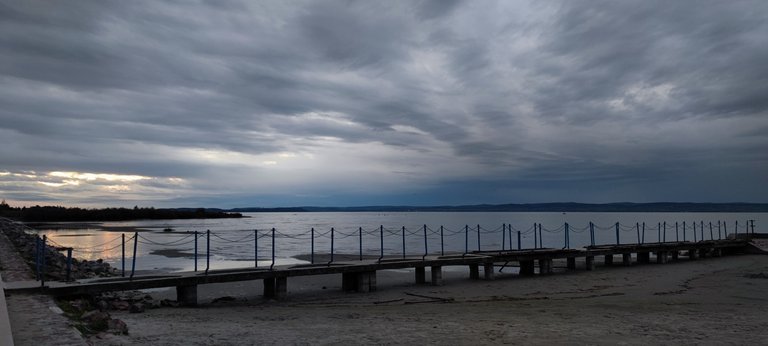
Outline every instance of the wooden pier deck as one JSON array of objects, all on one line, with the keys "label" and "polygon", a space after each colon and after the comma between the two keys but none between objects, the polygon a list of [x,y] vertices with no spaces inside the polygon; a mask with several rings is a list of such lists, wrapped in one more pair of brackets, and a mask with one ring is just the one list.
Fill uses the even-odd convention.
[{"label": "wooden pier deck", "polygon": [[248,268],[177,273],[154,275],[139,275],[132,277],[115,277],[83,280],[72,282],[47,282],[41,287],[40,281],[10,282],[5,284],[5,291],[10,294],[21,294],[27,292],[40,292],[56,296],[70,296],[94,294],[103,292],[132,290],[167,287],[176,287],[178,301],[185,305],[197,305],[197,285],[238,281],[263,280],[263,296],[279,299],[286,298],[288,277],[335,274],[341,274],[342,288],[349,291],[367,292],[376,290],[376,271],[414,268],[416,283],[426,284],[426,268],[430,267],[432,285],[443,285],[442,268],[449,266],[468,266],[470,279],[480,279],[480,267],[483,266],[483,279],[493,280],[495,266],[506,266],[512,263],[520,267],[520,276],[536,275],[537,262],[540,276],[553,273],[553,259],[566,259],[567,269],[577,270],[577,259],[584,258],[583,270],[595,269],[595,257],[602,256],[604,265],[613,265],[615,257],[620,256],[622,265],[650,263],[652,254],[658,264],[676,261],[683,257],[690,261],[705,257],[714,257],[743,252],[750,243],[744,238],[695,242],[677,242],[591,246],[583,249],[535,249],[488,251],[478,251],[470,253],[441,256],[420,256],[411,258],[336,262],[331,263],[291,265],[257,268]]}]

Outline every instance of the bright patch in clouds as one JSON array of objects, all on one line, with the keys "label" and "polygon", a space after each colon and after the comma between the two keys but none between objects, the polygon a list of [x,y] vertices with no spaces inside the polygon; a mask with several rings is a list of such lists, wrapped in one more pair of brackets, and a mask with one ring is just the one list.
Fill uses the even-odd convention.
[{"label": "bright patch in clouds", "polygon": [[102,180],[110,181],[131,182],[141,180],[152,179],[144,176],[132,175],[105,174],[103,173],[90,173],[68,172],[50,172],[48,175],[52,177],[57,177],[66,178],[89,181]]}]

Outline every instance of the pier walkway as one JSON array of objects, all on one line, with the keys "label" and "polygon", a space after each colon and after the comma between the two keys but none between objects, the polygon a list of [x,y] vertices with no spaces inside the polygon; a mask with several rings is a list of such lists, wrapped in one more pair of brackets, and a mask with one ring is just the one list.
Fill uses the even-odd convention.
[{"label": "pier walkway", "polygon": [[430,268],[430,285],[443,285],[442,268],[450,266],[468,266],[470,279],[481,279],[481,266],[484,280],[493,280],[496,267],[518,266],[520,276],[553,274],[553,260],[565,258],[567,270],[594,270],[596,257],[601,257],[604,265],[620,264],[625,266],[655,262],[661,264],[678,261],[682,258],[693,260],[706,257],[716,257],[744,252],[750,242],[746,239],[728,239],[693,242],[666,242],[656,243],[589,246],[583,249],[535,249],[484,251],[440,256],[422,256],[407,258],[356,261],[277,266],[269,268],[248,268],[175,273],[158,275],[138,275],[131,277],[117,277],[81,280],[70,282],[47,281],[41,285],[40,281],[5,282],[5,292],[9,294],[22,294],[26,292],[44,293],[55,296],[71,296],[93,294],[105,292],[167,287],[175,287],[178,301],[185,305],[197,305],[197,285],[238,281],[263,280],[263,296],[282,300],[287,296],[288,278],[313,275],[341,274],[342,288],[348,291],[367,292],[377,290],[376,271],[414,268],[416,283],[427,284],[426,268]]}]

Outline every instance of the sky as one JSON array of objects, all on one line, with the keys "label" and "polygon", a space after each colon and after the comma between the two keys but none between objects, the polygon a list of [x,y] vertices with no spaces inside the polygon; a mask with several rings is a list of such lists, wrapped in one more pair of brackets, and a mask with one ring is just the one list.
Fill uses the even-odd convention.
[{"label": "sky", "polygon": [[764,1],[577,1],[451,1],[71,1],[1,0],[0,5],[0,196],[12,205],[220,207],[408,205],[446,205],[555,202],[768,202],[768,3]]}]

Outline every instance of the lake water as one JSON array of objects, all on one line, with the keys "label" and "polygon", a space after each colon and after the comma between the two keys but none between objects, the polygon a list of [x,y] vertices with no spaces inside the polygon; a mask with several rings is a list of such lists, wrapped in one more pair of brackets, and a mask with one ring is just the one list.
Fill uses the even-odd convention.
[{"label": "lake water", "polygon": [[[568,239],[570,248],[579,248],[591,244],[590,222],[594,223],[594,244],[614,244],[618,241],[615,224],[619,222],[618,243],[696,240],[725,238],[726,234],[746,232],[748,220],[754,220],[754,232],[761,233],[761,220],[768,220],[768,213],[552,213],[482,212],[323,212],[319,213],[244,213],[248,218],[232,219],[177,220],[144,220],[125,222],[108,222],[77,229],[37,229],[38,233],[47,235],[52,244],[74,248],[74,258],[102,259],[118,268],[122,267],[123,235],[125,236],[126,270],[131,271],[134,244],[132,228],[139,228],[135,267],[137,271],[185,271],[194,269],[195,238],[197,238],[197,270],[252,267],[258,253],[258,266],[269,266],[272,262],[272,228],[274,228],[275,264],[308,263],[295,257],[310,254],[314,238],[314,254],[330,254],[332,246],[337,259],[343,254],[358,256],[361,248],[364,255],[394,257],[403,256],[416,257],[425,253],[434,254],[482,250],[518,249],[518,231],[521,248],[533,248],[535,237],[544,247],[563,248],[566,244],[565,223],[569,224]],[[541,223],[541,232],[534,232],[534,223]],[[208,240],[210,243],[210,261],[206,258]]]}]

